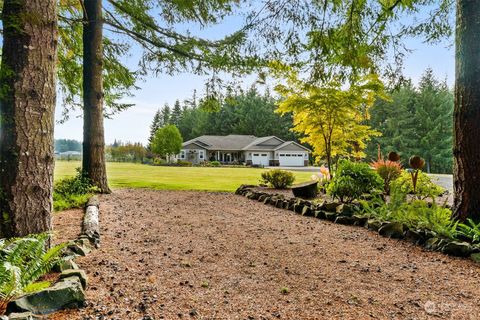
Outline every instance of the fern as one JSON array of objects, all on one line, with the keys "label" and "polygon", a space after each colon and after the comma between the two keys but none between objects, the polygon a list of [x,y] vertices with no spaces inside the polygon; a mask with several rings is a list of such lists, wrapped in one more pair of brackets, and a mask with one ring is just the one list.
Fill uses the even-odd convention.
[{"label": "fern", "polygon": [[468,224],[464,224],[462,223],[458,224],[458,231],[459,235],[471,240],[472,243],[480,243],[480,223],[476,224],[473,220],[469,219],[468,218],[467,223]]},{"label": "fern", "polygon": [[49,238],[49,234],[40,234],[38,235],[32,235],[24,238],[4,239],[0,239],[0,316],[4,312],[8,302],[23,294],[37,291],[49,286],[50,283],[45,281],[37,282],[38,279],[50,271],[53,266],[60,260],[60,253],[66,244],[61,244],[47,250]]}]

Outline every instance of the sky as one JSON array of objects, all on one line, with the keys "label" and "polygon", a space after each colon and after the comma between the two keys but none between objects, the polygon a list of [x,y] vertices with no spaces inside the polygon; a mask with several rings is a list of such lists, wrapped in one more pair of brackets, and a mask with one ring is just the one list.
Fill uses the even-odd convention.
[{"label": "sky", "polygon": [[[177,99],[182,101],[191,97],[195,88],[200,94],[203,90],[206,77],[183,73],[172,76],[161,74],[157,76],[149,75],[136,84],[141,88],[134,92],[134,96],[124,101],[136,104],[131,108],[109,119],[105,119],[105,142],[110,144],[117,140],[125,142],[140,142],[145,145],[149,136],[150,125],[156,111],[166,103],[172,106]],[[453,47],[447,47],[445,43],[433,45],[423,43],[421,39],[411,39],[406,42],[407,47],[413,51],[405,58],[404,67],[404,75],[417,83],[426,68],[432,68],[438,79],[446,79],[449,86],[453,87],[454,77],[454,52]],[[61,124],[57,123],[55,127],[55,139],[69,139],[82,140],[82,119],[80,114],[72,114],[69,120]],[[205,31],[208,38],[217,38],[236,29],[240,23],[238,19],[234,19]],[[255,82],[256,76],[252,75],[241,79],[242,86],[247,87]],[[61,112],[60,99],[58,99],[56,117],[60,119]],[[132,58],[141,53],[133,51]]]}]

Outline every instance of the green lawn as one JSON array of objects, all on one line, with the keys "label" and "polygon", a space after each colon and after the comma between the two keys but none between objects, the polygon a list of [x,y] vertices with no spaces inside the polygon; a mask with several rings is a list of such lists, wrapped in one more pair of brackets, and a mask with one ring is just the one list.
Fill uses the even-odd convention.
[{"label": "green lawn", "polygon": [[[197,190],[220,191],[233,191],[241,184],[259,184],[260,174],[267,169],[249,168],[193,167],[173,167],[155,166],[127,163],[107,163],[107,168],[110,186],[114,188],[130,187],[135,188],[147,188],[167,190]],[[75,168],[80,166],[80,162],[57,161],[55,167],[55,180],[75,174]],[[296,177],[296,182],[301,182],[310,179],[312,172],[293,172]]]}]

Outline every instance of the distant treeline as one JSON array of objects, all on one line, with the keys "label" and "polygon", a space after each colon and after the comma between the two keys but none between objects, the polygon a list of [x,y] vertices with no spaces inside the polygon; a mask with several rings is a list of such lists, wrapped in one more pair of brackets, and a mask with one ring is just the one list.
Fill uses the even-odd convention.
[{"label": "distant treeline", "polygon": [[57,139],[56,138],[54,148],[55,146],[55,152],[60,153],[66,152],[69,151],[73,151],[82,152],[82,143],[76,140],[66,139]]},{"label": "distant treeline", "polygon": [[197,101],[195,94],[191,99],[185,100],[182,104],[178,99],[172,108],[167,104],[162,108],[158,110],[152,122],[150,141],[157,129],[170,124],[174,125],[179,129],[184,141],[192,139],[202,135],[220,135],[237,134],[254,135],[258,137],[265,136],[274,135],[286,140],[298,140],[295,133],[291,132],[292,122],[291,115],[282,116],[274,112],[276,107],[277,100],[268,93],[261,94],[253,87],[246,91],[239,90],[237,94],[229,96],[219,105],[219,109],[214,112],[205,110]]}]

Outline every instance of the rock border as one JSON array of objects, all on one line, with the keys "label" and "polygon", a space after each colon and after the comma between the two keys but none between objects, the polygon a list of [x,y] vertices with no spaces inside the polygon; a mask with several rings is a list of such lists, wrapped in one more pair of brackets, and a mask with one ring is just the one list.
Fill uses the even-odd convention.
[{"label": "rock border", "polygon": [[241,185],[234,193],[240,195],[252,200],[256,200],[275,207],[292,211],[298,214],[330,221],[337,224],[360,226],[379,233],[380,235],[391,238],[405,240],[423,247],[428,250],[441,252],[448,255],[460,257],[468,257],[475,262],[480,263],[480,244],[474,244],[464,241],[456,241],[439,236],[435,232],[425,229],[418,229],[414,230],[409,228],[404,224],[398,222],[382,221],[372,218],[363,217],[355,214],[358,208],[358,204],[348,204],[337,202],[323,202],[318,204],[308,200],[293,197],[286,199],[284,195],[255,191],[256,185]]},{"label": "rock border", "polygon": [[88,283],[88,278],[84,270],[80,269],[74,260],[79,256],[85,256],[91,252],[94,248],[98,248],[100,243],[100,236],[99,211],[100,201],[97,195],[90,197],[85,206],[81,232],[77,239],[69,242],[63,251],[62,255],[64,259],[54,267],[54,271],[60,272],[60,276],[58,281],[48,288],[29,294],[24,295],[10,302],[7,307],[6,316],[0,316],[0,320],[23,320],[40,319],[45,315],[53,313],[64,309],[79,308],[84,307],[85,303],[85,293]]}]

